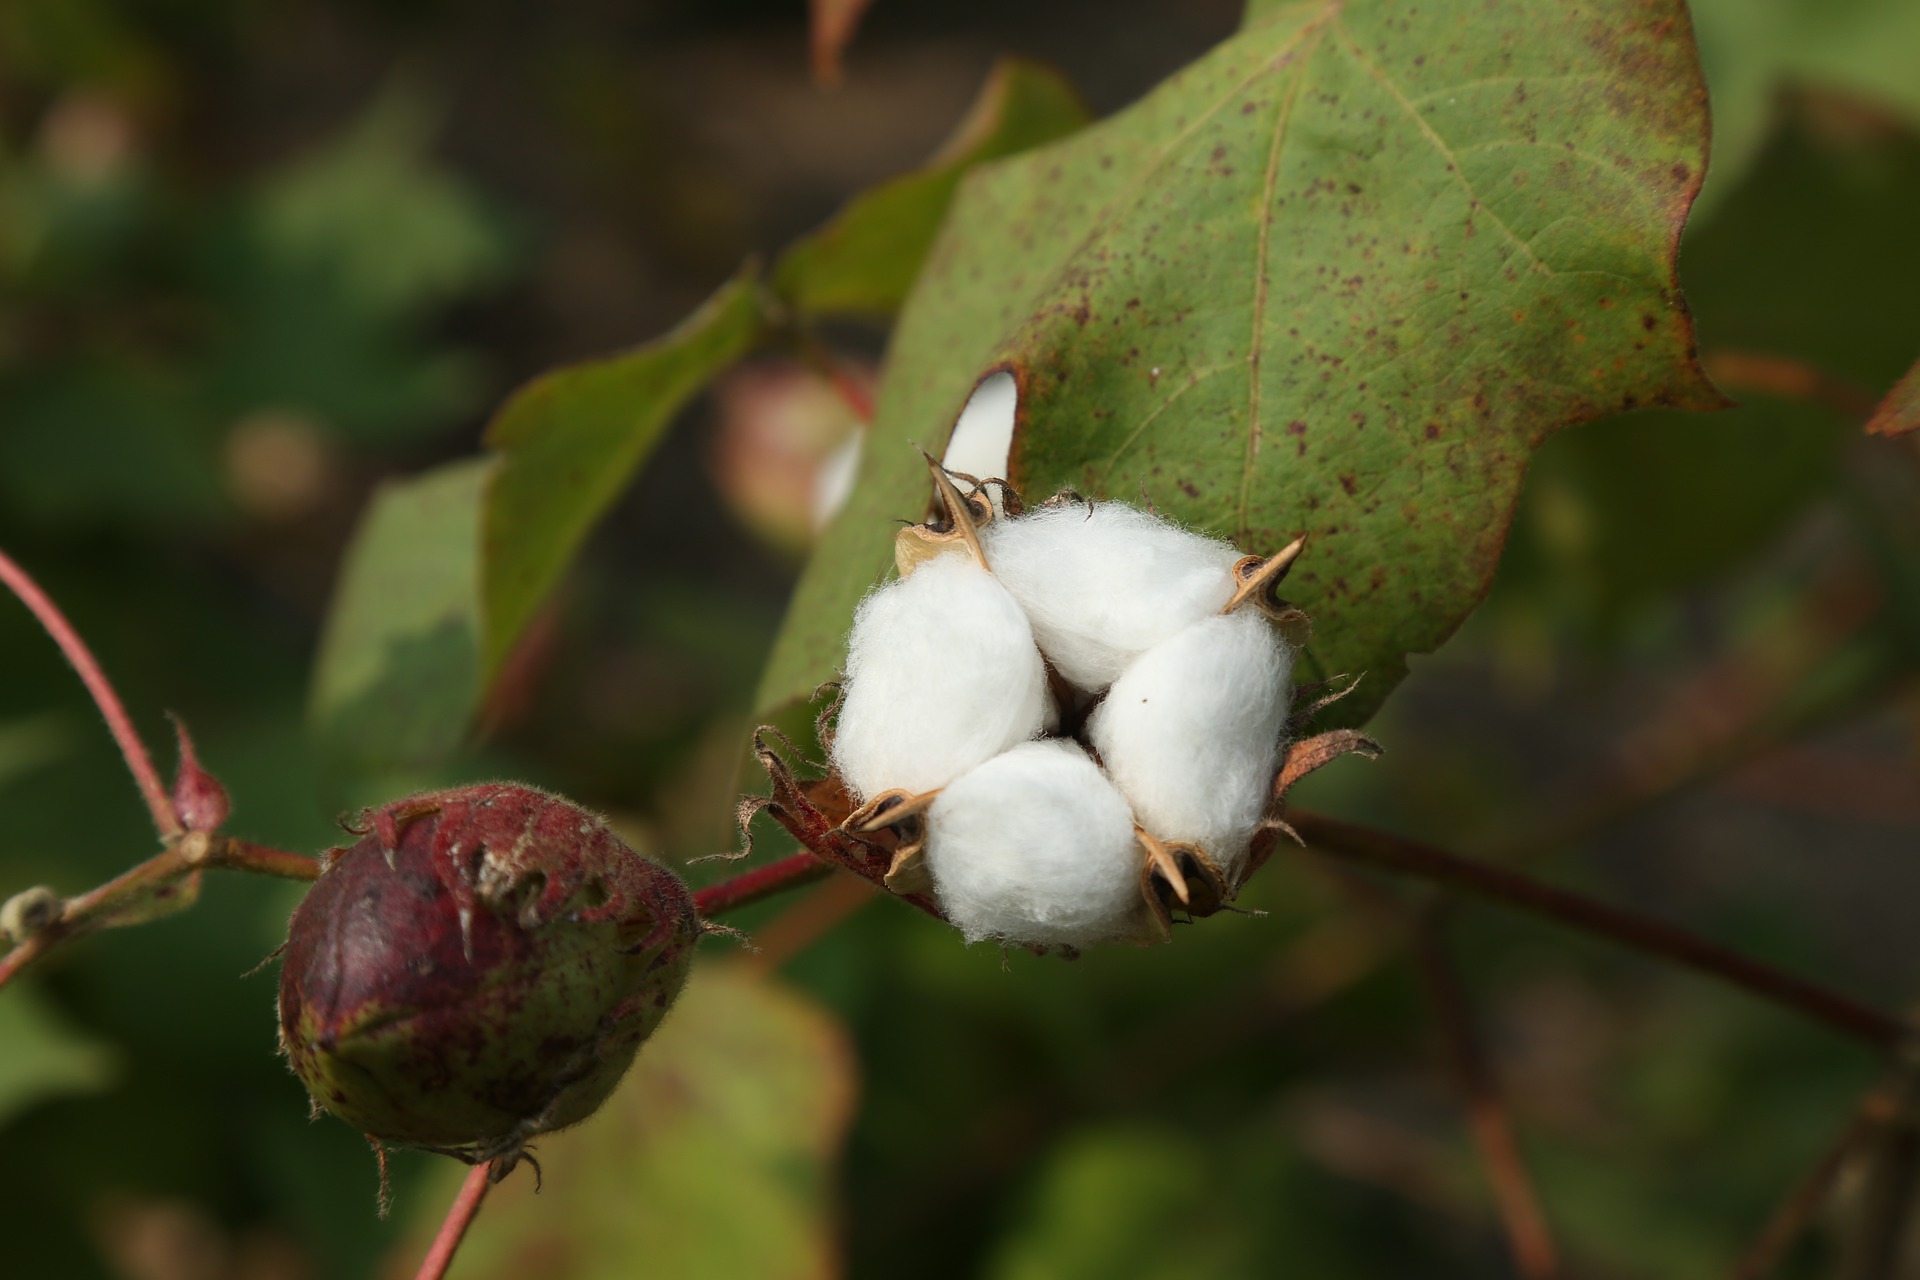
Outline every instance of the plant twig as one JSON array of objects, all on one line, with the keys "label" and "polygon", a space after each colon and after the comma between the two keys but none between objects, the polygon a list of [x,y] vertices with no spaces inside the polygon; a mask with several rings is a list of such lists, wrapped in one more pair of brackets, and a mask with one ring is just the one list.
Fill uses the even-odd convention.
[{"label": "plant twig", "polygon": [[465,1235],[475,1218],[494,1180],[494,1162],[485,1162],[471,1167],[416,1275],[416,1280],[443,1280]]},{"label": "plant twig", "polygon": [[1877,1125],[1884,1122],[1892,1104],[1885,1091],[1874,1090],[1854,1109],[1842,1131],[1775,1209],[1753,1244],[1737,1261],[1728,1280],[1764,1280],[1776,1270],[1817,1211],[1825,1204],[1845,1163],[1864,1137]]},{"label": "plant twig", "polygon": [[197,891],[197,875],[206,868],[238,870],[296,880],[313,880],[321,873],[322,864],[314,858],[234,839],[194,832],[185,834],[164,851],[84,894],[57,902],[57,912],[0,958],[0,988],[55,946],[122,922],[144,911],[164,910],[168,901]]},{"label": "plant twig", "polygon": [[1798,359],[1772,354],[1718,349],[1703,354],[1703,363],[1714,381],[1734,393],[1753,392],[1818,404],[1848,419],[1863,420],[1873,413],[1877,404],[1873,395],[1857,384]]},{"label": "plant twig", "polygon": [[1781,971],[1691,933],[1683,928],[1538,881],[1505,867],[1465,859],[1432,845],[1297,809],[1287,819],[1307,843],[1325,854],[1420,878],[1548,918],[1647,955],[1656,956],[1718,978],[1770,1002],[1795,1011],[1845,1035],[1886,1051],[1896,1047],[1906,1033],[1901,1020],[1840,993]]},{"label": "plant twig", "polygon": [[1912,1274],[1909,1264],[1913,1201],[1920,1186],[1920,1038],[1911,1034],[1901,1047],[1894,1076],[1880,1096],[1879,1104],[1864,1112],[1871,1123],[1863,1145],[1862,1174],[1846,1230],[1845,1243],[1836,1275],[1842,1280],[1892,1280]]},{"label": "plant twig", "polygon": [[834,870],[833,866],[810,853],[800,852],[695,891],[694,899],[697,912],[704,918],[740,908],[823,878]]},{"label": "plant twig", "polygon": [[107,724],[144,799],[156,827],[163,839],[184,831],[168,793],[115,690],[84,641],[51,599],[17,563],[0,551],[0,580],[17,596],[42,625],[80,677]]},{"label": "plant twig", "polygon": [[1445,944],[1443,913],[1423,910],[1414,926],[1415,953],[1433,1005],[1449,1070],[1462,1097],[1470,1134],[1482,1160],[1518,1274],[1528,1280],[1551,1280],[1560,1275],[1558,1252],[1536,1188],[1522,1154],[1512,1120],[1476,1030],[1465,992]]}]

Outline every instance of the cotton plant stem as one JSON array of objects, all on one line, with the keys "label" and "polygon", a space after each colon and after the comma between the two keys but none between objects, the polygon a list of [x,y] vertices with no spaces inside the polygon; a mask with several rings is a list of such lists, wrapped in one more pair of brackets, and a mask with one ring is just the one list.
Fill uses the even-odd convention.
[{"label": "cotton plant stem", "polygon": [[1774,1210],[1756,1240],[1736,1263],[1727,1280],[1765,1280],[1776,1271],[1817,1212],[1827,1203],[1836,1181],[1848,1159],[1877,1124],[1884,1123],[1893,1104],[1883,1091],[1875,1090],[1854,1110],[1841,1132]]},{"label": "cotton plant stem", "polygon": [[0,551],[0,579],[35,616],[80,677],[107,724],[144,799],[156,827],[163,838],[180,834],[183,829],[168,793],[115,690],[84,641],[51,599],[16,562]]},{"label": "cotton plant stem", "polygon": [[1920,1186],[1920,1035],[1910,1031],[1900,1050],[1894,1077],[1883,1091],[1881,1103],[1869,1112],[1870,1124],[1861,1144],[1861,1175],[1854,1195],[1836,1276],[1841,1280],[1896,1280],[1911,1275],[1912,1205]]},{"label": "cotton plant stem", "polygon": [[1863,421],[1876,410],[1877,399],[1861,386],[1797,358],[1764,353],[1723,349],[1707,352],[1701,358],[1711,378],[1733,394],[1758,393],[1820,405],[1845,418]]},{"label": "cotton plant stem", "polygon": [[1557,1280],[1561,1273],[1558,1251],[1538,1192],[1521,1152],[1514,1125],[1477,1032],[1465,991],[1447,947],[1443,915],[1424,910],[1414,925],[1415,953],[1435,1012],[1448,1067],[1462,1098],[1471,1138],[1481,1157],[1518,1275],[1527,1280]]},{"label": "cotton plant stem", "polygon": [[57,913],[34,933],[18,942],[0,961],[0,988],[52,948],[113,924],[115,916],[141,907],[181,890],[189,879],[208,867],[241,871],[309,882],[321,874],[322,864],[313,858],[244,841],[194,832],[174,840],[166,850],[90,891],[57,903]]},{"label": "cotton plant stem", "polygon": [[780,859],[695,891],[693,897],[698,914],[707,917],[746,906],[822,879],[834,870],[833,866],[810,853],[802,852]]},{"label": "cotton plant stem", "polygon": [[466,1233],[475,1219],[493,1181],[494,1166],[492,1162],[485,1162],[471,1167],[416,1275],[416,1280],[443,1280]]},{"label": "cotton plant stem", "polygon": [[1287,819],[1307,844],[1326,855],[1418,878],[1552,920],[1633,950],[1705,973],[1878,1049],[1892,1050],[1906,1035],[1901,1020],[1837,992],[1794,976],[1695,935],[1683,928],[1541,882],[1505,867],[1462,858],[1433,845],[1297,809]]}]

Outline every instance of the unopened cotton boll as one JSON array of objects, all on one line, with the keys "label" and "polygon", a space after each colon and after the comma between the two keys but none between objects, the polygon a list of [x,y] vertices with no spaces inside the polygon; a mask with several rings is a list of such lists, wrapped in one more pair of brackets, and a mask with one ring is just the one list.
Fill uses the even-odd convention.
[{"label": "unopened cotton boll", "polygon": [[1228,543],[1207,538],[1124,504],[1104,501],[1093,505],[1067,503],[1045,506],[1014,519],[996,521],[981,533],[994,573],[1026,611],[1040,649],[1069,683],[1086,690],[1100,689],[1114,681],[1135,657],[1190,625],[1221,610],[1236,590],[1232,567],[1242,554]]},{"label": "unopened cotton boll", "polygon": [[1187,841],[1201,846],[1231,883],[1237,881],[1251,835],[1261,820],[1277,765],[1290,696],[1292,652],[1259,610],[1247,608],[1201,620],[1148,650],[1121,675],[1088,720],[1088,739],[1146,830],[1163,841]]},{"label": "unopened cotton boll", "polygon": [[1142,859],[1130,808],[1112,783],[1078,745],[1060,739],[1023,743],[967,772],[942,791],[927,813],[925,860],[940,906],[970,942],[992,937],[1019,943],[1079,946],[1129,937],[1143,908]]},{"label": "unopened cotton boll", "polygon": [[850,637],[844,691],[831,753],[838,773],[861,800],[895,787],[918,793],[942,788],[967,770],[1040,733],[1050,704],[1044,667],[1024,614],[1000,582],[963,552],[933,557],[909,576],[872,592],[858,609]]}]

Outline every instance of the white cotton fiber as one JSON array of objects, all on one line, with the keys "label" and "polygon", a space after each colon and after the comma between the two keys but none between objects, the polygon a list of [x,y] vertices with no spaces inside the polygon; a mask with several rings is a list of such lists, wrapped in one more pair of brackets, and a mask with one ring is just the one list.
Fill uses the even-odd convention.
[{"label": "white cotton fiber", "polygon": [[974,766],[1041,732],[1049,701],[1044,668],[1025,617],[1006,589],[967,555],[941,555],[922,564],[911,575],[870,593],[858,609],[850,637],[844,691],[832,749],[833,764],[861,800],[896,787],[919,793],[943,787]]},{"label": "white cotton fiber", "polygon": [[1248,841],[1262,815],[1277,764],[1289,701],[1292,653],[1263,614],[1250,607],[1197,622],[1147,651],[1120,676],[1088,720],[1088,739],[1145,829],[1162,840],[1200,844],[1232,881],[1243,864]]},{"label": "white cotton fiber", "polygon": [[1007,477],[1012,437],[1016,423],[1017,387],[1011,373],[999,372],[987,376],[975,389],[952,430],[942,462],[947,470],[971,475],[977,480]]},{"label": "white cotton fiber", "polygon": [[856,430],[839,446],[821,462],[814,478],[811,509],[811,525],[815,534],[821,533],[851,498],[864,450],[867,430],[863,427]]},{"label": "white cotton fiber", "polygon": [[1042,507],[1017,518],[994,522],[981,532],[990,566],[1028,615],[1039,648],[1068,682],[1088,691],[1106,687],[1139,654],[1224,607],[1236,588],[1232,567],[1242,554],[1228,543],[1207,538],[1122,503],[1104,502],[1093,505],[1070,503]]},{"label": "white cotton fiber", "polygon": [[925,858],[939,904],[970,942],[988,938],[1047,945],[1083,946],[1126,936],[1141,907],[1143,855],[1134,835],[1132,813],[1115,787],[1078,745],[1060,739],[1024,743],[967,772],[942,791],[928,812]]}]

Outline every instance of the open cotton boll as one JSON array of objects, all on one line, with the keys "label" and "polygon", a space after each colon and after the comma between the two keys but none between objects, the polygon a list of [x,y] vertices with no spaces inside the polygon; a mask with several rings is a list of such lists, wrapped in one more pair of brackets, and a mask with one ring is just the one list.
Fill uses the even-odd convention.
[{"label": "open cotton boll", "polygon": [[1289,701],[1292,652],[1262,613],[1248,608],[1203,619],[1147,651],[1120,676],[1088,720],[1088,739],[1146,830],[1163,841],[1187,841],[1202,846],[1231,883],[1237,879],[1250,838],[1262,816],[1277,763]]},{"label": "open cotton boll", "polygon": [[1123,503],[1047,505],[1014,519],[996,521],[981,532],[993,572],[1026,611],[1040,649],[1069,683],[1087,690],[1101,689],[1116,679],[1133,658],[1187,626],[1222,610],[1237,586],[1231,569],[1242,554],[1225,542],[1206,538]]},{"label": "open cotton boll", "polygon": [[970,942],[986,938],[1047,945],[1082,946],[1128,936],[1142,907],[1142,857],[1128,804],[1080,746],[1063,740],[1042,740],[1019,745],[967,772],[942,791],[927,813],[925,860],[940,906]]},{"label": "open cotton boll", "polygon": [[857,611],[849,642],[844,693],[831,754],[841,776],[861,800],[894,787],[920,793],[943,787],[968,769],[1041,732],[1049,704],[1045,670],[1024,614],[998,580],[965,554],[935,556],[910,575],[869,594]]}]

